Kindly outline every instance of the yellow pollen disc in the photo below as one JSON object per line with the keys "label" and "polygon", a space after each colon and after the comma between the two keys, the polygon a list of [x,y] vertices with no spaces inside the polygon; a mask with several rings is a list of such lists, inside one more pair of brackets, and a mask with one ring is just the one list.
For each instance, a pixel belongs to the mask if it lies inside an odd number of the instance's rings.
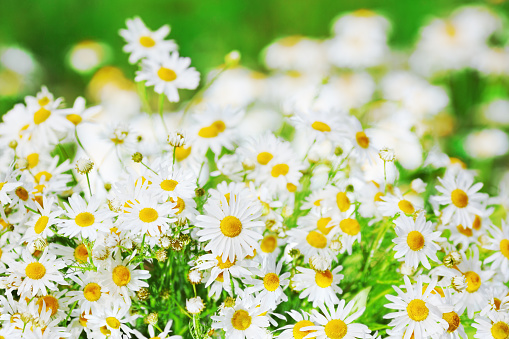
{"label": "yellow pollen disc", "polygon": [[45,177],[45,181],[49,181],[52,177],[52,174],[46,171],[41,171],[34,176],[36,183],[39,183],[43,175]]}
{"label": "yellow pollen disc", "polygon": [[213,123],[209,126],[201,128],[199,132],[198,133],[199,136],[203,138],[212,138],[216,137],[226,129],[226,125],[223,121],[219,120]]}
{"label": "yellow pollen disc", "polygon": [[118,286],[125,286],[130,282],[131,278],[131,274],[128,268],[122,265],[121,265],[114,267],[112,274],[112,279],[114,283]]}
{"label": "yellow pollen disc", "polygon": [[345,192],[338,192],[336,196],[336,202],[338,207],[341,212],[345,212],[350,208],[351,204],[351,203],[348,197]]}
{"label": "yellow pollen disc", "polygon": [[322,233],[326,235],[332,230],[333,226],[332,226],[328,228],[327,227],[329,223],[332,219],[331,217],[326,217],[328,218],[320,218],[317,222],[317,229],[321,231]]}
{"label": "yellow pollen disc", "polygon": [[451,196],[451,200],[454,205],[459,208],[463,208],[467,206],[469,200],[468,196],[463,190],[459,189],[456,189],[452,191]]}
{"label": "yellow pollen disc", "polygon": [[51,309],[51,316],[53,316],[57,313],[59,306],[59,304],[58,299],[53,296],[49,295],[42,297],[38,299],[37,304],[39,306],[38,310],[39,314],[41,314],[43,305],[43,300],[46,306],[45,311],[48,311],[48,309]]}
{"label": "yellow pollen disc", "polygon": [[224,262],[222,261],[221,256],[217,256],[216,258],[218,261],[218,262],[217,266],[221,269],[226,269],[231,267],[234,266],[235,262],[234,260],[233,264],[229,259],[229,258]]}
{"label": "yellow pollen disc", "polygon": [[190,155],[191,151],[191,147],[187,148],[181,147],[176,147],[175,150],[175,157],[177,161],[181,161],[185,159]]}
{"label": "yellow pollen disc", "polygon": [[237,310],[233,315],[231,321],[232,324],[234,328],[240,331],[243,331],[249,328],[251,324],[252,320],[252,319],[248,312],[244,310]]}
{"label": "yellow pollen disc", "polygon": [[82,121],[82,117],[80,115],[76,114],[70,114],[66,116],[67,121],[68,120],[76,126],[80,124]]}
{"label": "yellow pollen disc", "polygon": [[406,214],[413,214],[415,210],[415,209],[413,205],[410,201],[403,199],[398,202],[398,208],[403,212]]}
{"label": "yellow pollen disc", "polygon": [[121,323],[120,322],[117,318],[113,317],[107,317],[106,320],[107,325],[112,328],[114,329],[118,329],[119,328]]}
{"label": "yellow pollen disc", "polygon": [[178,184],[178,182],[174,180],[168,179],[164,180],[163,180],[160,185],[161,188],[166,191],[173,191],[176,187]]}
{"label": "yellow pollen disc", "polygon": [[468,228],[464,228],[461,224],[457,226],[457,228],[458,232],[468,237],[472,237],[473,235],[472,229]]}
{"label": "yellow pollen disc", "polygon": [[277,274],[273,273],[269,273],[267,274],[266,274],[263,280],[263,283],[266,290],[271,291],[271,292],[276,290],[279,286],[280,284],[280,280]]}
{"label": "yellow pollen disc", "polygon": [[325,248],[327,245],[327,239],[324,235],[320,233],[315,231],[311,231],[306,237],[306,240],[310,246],[317,248]]}
{"label": "yellow pollen disc", "polygon": [[455,331],[459,327],[460,323],[461,323],[460,318],[456,312],[453,311],[448,313],[443,313],[443,319],[446,320],[449,325],[447,332],[451,333]]}
{"label": "yellow pollen disc", "polygon": [[286,164],[278,164],[272,167],[271,174],[273,177],[278,177],[282,175],[284,176],[285,175],[289,172],[289,166]]}
{"label": "yellow pollen disc", "polygon": [[492,325],[491,332],[493,338],[498,339],[505,339],[509,338],[509,325],[502,321],[500,321]]}
{"label": "yellow pollen disc", "polygon": [[158,218],[158,213],[155,209],[151,208],[144,208],[140,210],[139,214],[139,218],[142,222],[149,223],[156,221]]}
{"label": "yellow pollen disc", "polygon": [[210,126],[214,126],[217,130],[219,132],[224,132],[225,128],[226,130],[226,125],[223,121],[219,120],[217,121],[216,121]]}
{"label": "yellow pollen disc", "polygon": [[410,231],[407,237],[407,244],[411,250],[415,251],[419,251],[420,250],[424,247],[425,241],[425,240],[422,234],[418,231]]}
{"label": "yellow pollen disc", "polygon": [[338,319],[334,319],[332,320],[331,320],[326,324],[324,329],[326,334],[328,338],[333,339],[340,339],[345,337],[347,333],[347,326],[342,320]]}
{"label": "yellow pollen disc", "polygon": [[357,10],[352,13],[354,16],[361,17],[371,17],[376,15],[376,13],[370,10],[366,9],[361,9]]}
{"label": "yellow pollen disc", "polygon": [[407,308],[407,312],[409,316],[412,320],[417,321],[419,322],[424,320],[428,317],[429,311],[429,310],[425,304],[425,302],[419,299],[414,299],[408,304]]}
{"label": "yellow pollen disc", "polygon": [[480,217],[477,215],[475,215],[474,221],[472,227],[472,228],[476,230],[480,230],[482,225],[482,221]]}
{"label": "yellow pollen disc", "polygon": [[356,133],[356,140],[359,146],[366,149],[367,148],[369,147],[369,143],[370,141],[368,137],[366,136],[365,132],[361,131]]}
{"label": "yellow pollen disc", "polygon": [[266,165],[273,157],[273,156],[271,153],[267,152],[262,152],[258,154],[257,158],[257,162],[262,165]]}
{"label": "yellow pollen disc", "polygon": [[326,288],[330,286],[332,284],[333,280],[333,276],[330,270],[325,270],[327,271],[321,272],[317,271],[315,274],[315,281],[318,286],[322,288]]}
{"label": "yellow pollen disc", "polygon": [[50,117],[51,113],[50,111],[42,107],[34,114],[34,123],[37,125],[42,123],[48,119]]}
{"label": "yellow pollen disc", "polygon": [[378,201],[382,201],[381,197],[385,195],[381,192],[377,192],[374,197],[374,201],[376,202]]}
{"label": "yellow pollen disc", "polygon": [[454,25],[451,22],[447,21],[445,25],[446,34],[450,37],[452,38],[456,36],[456,29]]}
{"label": "yellow pollen disc", "polygon": [[304,331],[300,328],[311,326],[315,326],[313,325],[315,324],[308,320],[301,320],[294,325],[293,330],[293,337],[296,339],[302,339],[306,336],[311,333],[316,332],[315,330],[308,331]]}
{"label": "yellow pollen disc", "polygon": [[279,40],[277,42],[283,46],[288,47],[296,46],[295,45],[302,40],[302,36],[298,35],[292,35],[294,36],[290,36],[282,38]]}
{"label": "yellow pollen disc", "polygon": [[158,70],[157,74],[160,79],[164,81],[169,82],[173,81],[177,78],[177,74],[172,70],[168,68],[162,67]]}
{"label": "yellow pollen disc", "polygon": [[42,233],[45,229],[48,223],[49,219],[47,216],[41,216],[37,221],[35,224],[34,229],[35,233],[38,234]]}
{"label": "yellow pollen disc", "polygon": [[140,36],[139,43],[144,47],[149,48],[155,46],[155,42],[151,37],[147,36],[142,36],[141,38]]}
{"label": "yellow pollen disc", "polygon": [[0,259],[1,259],[3,252],[1,248],[0,249]]}
{"label": "yellow pollen disc", "polygon": [[476,273],[472,271],[469,271],[464,273],[465,279],[467,283],[467,286],[466,291],[470,293],[476,292],[480,287],[481,285],[481,280],[480,276]]}
{"label": "yellow pollen disc", "polygon": [[45,106],[50,103],[50,99],[46,96],[38,100],[38,104],[42,107],[43,106]]}
{"label": "yellow pollen disc", "polygon": [[220,229],[223,234],[224,235],[231,238],[238,236],[241,233],[242,229],[242,224],[240,220],[234,216],[226,216],[225,218],[221,220],[220,225]]}
{"label": "yellow pollen disc", "polygon": [[360,231],[360,225],[358,221],[354,219],[348,218],[346,218],[341,221],[339,225],[342,231],[347,234],[353,236],[357,235]]}
{"label": "yellow pollen disc", "polygon": [[266,235],[262,240],[260,246],[261,250],[266,253],[273,253],[277,246],[277,238],[273,235]]}
{"label": "yellow pollen disc", "polygon": [[96,283],[90,283],[85,286],[83,293],[84,293],[84,297],[89,301],[94,302],[100,299],[101,295],[101,287]]}
{"label": "yellow pollen disc", "polygon": [[79,322],[81,326],[86,327],[87,325],[87,321],[88,321],[85,317],[85,312],[83,312],[79,317]]}
{"label": "yellow pollen disc", "polygon": [[287,183],[287,185],[286,186],[288,191],[293,193],[294,192],[297,190],[297,186],[291,183]]}
{"label": "yellow pollen disc", "polygon": [[46,268],[41,264],[38,262],[35,262],[28,264],[25,270],[25,273],[27,277],[34,280],[38,280],[44,277],[46,272]]}
{"label": "yellow pollen disc", "polygon": [[330,126],[323,122],[317,121],[316,121],[312,123],[311,127],[316,130],[322,132],[330,132],[331,130]]}
{"label": "yellow pollen disc", "polygon": [[320,199],[316,200],[313,204],[313,205],[318,207],[322,205],[321,204],[322,199]]}
{"label": "yellow pollen disc", "polygon": [[33,153],[27,156],[28,168],[34,168],[39,162],[39,154],[35,153]]}
{"label": "yellow pollen disc", "polygon": [[215,280],[220,282],[224,282],[224,278],[223,273],[222,271],[217,277]]}
{"label": "yellow pollen disc", "polygon": [[[178,196],[177,201],[175,207],[174,206],[173,210],[176,210],[175,214],[180,214],[185,208],[185,204],[184,200],[179,197]],[[175,203],[175,200],[172,198],[168,199],[173,203]]]}
{"label": "yellow pollen disc", "polygon": [[3,186],[8,182],[4,182],[0,183],[0,191],[3,187]]}
{"label": "yellow pollen disc", "polygon": [[500,310],[501,300],[497,298],[494,298],[495,309],[498,310]]}
{"label": "yellow pollen disc", "polygon": [[27,190],[24,188],[20,186],[21,187],[16,188],[15,193],[18,197],[20,199],[24,201],[28,200],[29,195]]}
{"label": "yellow pollen disc", "polygon": [[79,244],[74,251],[74,258],[80,263],[86,263],[88,260],[88,251],[85,245],[83,244]]}
{"label": "yellow pollen disc", "polygon": [[105,324],[104,326],[100,327],[100,331],[103,335],[107,336],[111,335],[111,331],[108,329],[107,328]]}
{"label": "yellow pollen disc", "polygon": [[95,216],[91,213],[87,212],[83,212],[76,215],[75,220],[76,224],[80,227],[88,227],[94,224],[95,220]]}

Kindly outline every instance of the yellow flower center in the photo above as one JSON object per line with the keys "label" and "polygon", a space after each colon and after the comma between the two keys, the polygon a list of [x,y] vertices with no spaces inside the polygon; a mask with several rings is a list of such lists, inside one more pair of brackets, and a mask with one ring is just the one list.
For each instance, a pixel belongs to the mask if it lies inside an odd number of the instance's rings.
{"label": "yellow flower center", "polygon": [[481,280],[480,276],[476,273],[472,271],[469,271],[464,273],[465,279],[467,283],[467,286],[466,291],[470,293],[476,292],[480,287],[481,285]]}
{"label": "yellow flower center", "polygon": [[290,47],[294,46],[302,40],[302,36],[298,35],[292,35],[294,36],[290,36],[282,38],[277,42],[280,44],[286,47]]}
{"label": "yellow flower center", "polygon": [[223,234],[224,235],[231,238],[238,236],[241,233],[242,229],[242,224],[240,220],[236,217],[234,216],[226,216],[225,218],[221,220],[220,225],[220,229]]}
{"label": "yellow flower center", "polygon": [[43,305],[43,301],[46,305],[45,309],[46,313],[50,308],[51,310],[51,316],[53,316],[57,313],[59,306],[59,304],[58,299],[53,296],[49,295],[41,297],[40,297],[37,302],[38,308],[38,313],[41,314]]}
{"label": "yellow flower center", "polygon": [[176,187],[178,184],[178,182],[174,180],[170,179],[166,179],[161,182],[160,186],[163,190],[168,191],[173,191]]}
{"label": "yellow flower center", "polygon": [[293,330],[293,337],[296,339],[302,339],[306,336],[311,333],[316,332],[315,330],[305,331],[301,330],[301,328],[310,326],[314,326],[314,325],[311,321],[307,320],[301,320],[294,325]]}
{"label": "yellow flower center", "polygon": [[459,233],[468,237],[472,237],[473,235],[473,233],[472,229],[463,227],[461,224],[457,226],[457,229]]}
{"label": "yellow flower center", "polygon": [[39,154],[37,153],[33,153],[27,156],[28,168],[34,168],[39,162]]}
{"label": "yellow flower center", "polygon": [[173,81],[177,78],[177,74],[172,70],[168,68],[162,67],[158,70],[157,74],[160,79],[164,81],[169,82]]}
{"label": "yellow flower center", "polygon": [[95,220],[95,216],[91,213],[87,212],[82,212],[77,215],[76,214],[75,220],[76,224],[80,227],[88,227],[94,224]]}
{"label": "yellow flower center", "polygon": [[406,214],[413,214],[415,210],[415,209],[413,205],[410,201],[403,199],[398,202],[398,208],[403,212]]}
{"label": "yellow flower center", "polygon": [[463,208],[467,206],[469,200],[468,196],[463,190],[459,189],[456,189],[452,191],[451,196],[451,200],[454,205],[459,208]]}
{"label": "yellow flower center", "polygon": [[348,218],[346,218],[341,221],[339,225],[342,231],[347,234],[353,236],[357,235],[360,231],[360,225],[358,221],[354,219]]}
{"label": "yellow flower center", "polygon": [[326,217],[328,218],[320,218],[317,222],[317,229],[326,235],[329,234],[333,227],[333,224],[331,227],[327,228],[327,227],[329,223],[332,219],[331,217]]}
{"label": "yellow flower center", "polygon": [[237,310],[233,315],[231,321],[234,328],[240,331],[243,331],[249,328],[251,324],[252,320],[252,319],[248,312],[244,310]]}
{"label": "yellow flower center", "polygon": [[415,251],[419,251],[420,250],[424,247],[425,241],[425,240],[422,234],[418,231],[410,231],[407,237],[407,244],[411,250]]}
{"label": "yellow flower center", "polygon": [[381,192],[377,192],[374,197],[374,200],[375,202],[382,201],[381,197],[385,195]]}
{"label": "yellow flower center", "polygon": [[84,297],[89,301],[94,302],[100,299],[101,295],[101,287],[96,283],[90,283],[85,286],[83,293],[84,293]]}
{"label": "yellow flower center", "polygon": [[112,279],[114,283],[118,286],[125,286],[130,282],[131,278],[131,274],[129,270],[126,266],[121,265],[117,265],[113,270],[112,275]]}
{"label": "yellow flower center", "polygon": [[306,240],[310,246],[317,248],[325,248],[327,244],[327,239],[324,235],[320,233],[315,231],[311,231],[306,237]]}
{"label": "yellow flower center", "polygon": [[341,212],[345,212],[350,208],[351,204],[351,203],[348,197],[345,192],[338,192],[336,196],[336,202],[338,207]]}
{"label": "yellow flower center", "polygon": [[316,130],[322,132],[330,132],[331,130],[330,126],[323,122],[317,121],[316,121],[312,123],[311,127]]}
{"label": "yellow flower center", "polygon": [[82,121],[82,117],[80,115],[76,114],[70,114],[66,116],[67,121],[68,120],[76,126],[80,124]]}
{"label": "yellow flower center", "polygon": [[480,217],[477,215],[475,215],[474,221],[472,227],[472,228],[476,230],[480,230],[482,225],[482,221]]}
{"label": "yellow flower center", "polygon": [[157,220],[158,218],[158,213],[155,209],[151,208],[144,208],[140,210],[139,215],[139,219],[143,222],[147,223],[151,223]]}
{"label": "yellow flower center", "polygon": [[104,326],[100,327],[100,331],[103,335],[107,336],[111,335],[111,331],[108,329],[107,328],[105,324]]}
{"label": "yellow flower center", "polygon": [[414,299],[408,304],[407,308],[407,312],[409,316],[412,320],[417,321],[419,322],[424,320],[428,317],[429,311],[429,310],[425,304],[425,302],[419,299]]}
{"label": "yellow flower center", "polygon": [[226,269],[231,267],[235,264],[235,260],[233,263],[229,260],[229,258],[224,262],[222,261],[221,256],[217,256],[216,258],[218,261],[218,262],[217,266],[221,269]]}
{"label": "yellow flower center", "polygon": [[273,156],[271,153],[267,152],[262,152],[258,154],[257,159],[258,163],[262,165],[266,165],[273,157]]}
{"label": "yellow flower center", "polygon": [[357,10],[352,13],[354,16],[361,17],[371,17],[376,15],[376,13],[370,10],[366,9],[361,9]]}
{"label": "yellow flower center", "polygon": [[361,131],[356,133],[356,140],[359,146],[366,149],[367,148],[369,147],[369,143],[370,141],[368,137],[366,136],[365,132]]}
{"label": "yellow flower center", "polygon": [[83,244],[79,244],[74,251],[74,258],[80,263],[86,263],[88,260],[88,251],[85,245]]}
{"label": "yellow flower center", "polygon": [[456,29],[454,25],[450,22],[448,20],[445,24],[445,29],[446,33],[450,38],[454,38],[456,35]]}
{"label": "yellow flower center", "polygon": [[261,250],[266,253],[273,253],[277,246],[277,238],[273,235],[266,235],[262,240],[260,246]]}
{"label": "yellow flower center", "polygon": [[24,201],[28,200],[29,195],[27,190],[24,188],[20,186],[21,187],[16,188],[15,193],[18,197],[20,199]]}
{"label": "yellow flower center", "polygon": [[112,328],[114,329],[118,329],[119,328],[121,323],[120,322],[117,318],[113,317],[107,317],[106,320],[107,325]]}
{"label": "yellow flower center", "polygon": [[81,313],[83,314],[80,314],[79,318],[79,322],[81,326],[86,327],[87,327],[87,321],[88,321],[86,317],[85,319],[85,312]]}
{"label": "yellow flower center", "polygon": [[177,161],[181,161],[185,159],[190,155],[191,151],[191,147],[187,148],[181,147],[176,147],[175,150],[175,157]]}
{"label": "yellow flower center", "polygon": [[0,259],[1,259],[3,252],[1,248],[0,249]]}
{"label": "yellow flower center", "polygon": [[38,234],[42,233],[45,229],[48,223],[49,219],[47,216],[41,216],[37,221],[35,224],[34,229],[35,233]]}
{"label": "yellow flower center", "polygon": [[313,201],[313,205],[318,207],[321,206],[321,201],[324,199],[320,199],[316,200],[314,203]]}
{"label": "yellow flower center", "polygon": [[141,38],[140,36],[139,43],[144,47],[149,48],[155,46],[155,42],[151,37],[147,36],[142,36]]}
{"label": "yellow flower center", "polygon": [[443,313],[443,319],[446,320],[449,325],[447,332],[451,333],[455,331],[459,327],[460,323],[461,323],[460,318],[456,312],[452,311],[453,312]]}
{"label": "yellow flower center", "polygon": [[[177,211],[174,213],[178,215],[179,214],[184,210],[186,205],[185,204],[184,200],[179,197],[177,197],[177,201],[175,207],[172,209]],[[175,200],[172,198],[168,199],[173,203],[175,203]]]}
{"label": "yellow flower center", "polygon": [[500,250],[501,252],[505,257],[509,259],[509,240],[507,239],[503,239],[500,243]]}
{"label": "yellow flower center", "polygon": [[49,181],[52,177],[52,174],[46,171],[41,171],[34,176],[36,183],[39,183],[43,175],[45,177],[45,181]]}
{"label": "yellow flower center", "polygon": [[497,298],[494,298],[495,309],[498,310],[500,310],[501,300]]}
{"label": "yellow flower center", "polygon": [[492,336],[496,339],[505,339],[509,338],[509,325],[502,321],[500,321],[492,325],[491,332]]}
{"label": "yellow flower center", "polygon": [[198,135],[203,138],[212,138],[216,137],[226,129],[226,126],[224,122],[220,120],[218,120],[211,124],[210,126],[204,127],[199,130]]}
{"label": "yellow flower center", "polygon": [[45,276],[46,270],[45,266],[43,265],[38,262],[34,262],[29,264],[28,264],[25,270],[25,273],[27,277],[34,280],[38,280],[44,277]]}
{"label": "yellow flower center", "polygon": [[333,280],[333,276],[330,270],[325,270],[327,271],[321,272],[317,271],[315,274],[315,281],[318,286],[322,288],[326,288],[330,286],[332,284]]}
{"label": "yellow flower center", "polygon": [[276,290],[279,286],[280,284],[280,280],[277,274],[273,273],[269,273],[267,274],[266,274],[263,280],[263,283],[266,290],[271,291],[271,292]]}
{"label": "yellow flower center", "polygon": [[291,192],[295,192],[297,190],[297,186],[291,183],[287,183],[287,185],[286,186],[288,191]]}
{"label": "yellow flower center", "polygon": [[34,123],[37,125],[42,123],[48,119],[50,117],[51,113],[51,112],[43,107],[41,107],[34,115]]}
{"label": "yellow flower center", "polygon": [[42,98],[38,100],[38,104],[42,107],[43,106],[45,106],[50,103],[50,99],[47,97],[46,96],[42,97]]}
{"label": "yellow flower center", "polygon": [[286,164],[278,164],[272,167],[271,174],[273,177],[278,177],[282,175],[284,176],[285,175],[289,172],[289,166]]}
{"label": "yellow flower center", "polygon": [[347,332],[347,325],[342,320],[338,319],[333,319],[328,322],[325,326],[325,333],[329,339],[340,339],[346,336]]}

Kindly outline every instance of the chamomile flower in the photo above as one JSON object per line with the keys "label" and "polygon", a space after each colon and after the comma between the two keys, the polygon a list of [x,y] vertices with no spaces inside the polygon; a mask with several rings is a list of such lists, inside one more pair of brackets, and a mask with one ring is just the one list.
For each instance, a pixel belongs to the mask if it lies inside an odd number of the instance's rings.
{"label": "chamomile flower", "polygon": [[322,227],[327,233],[329,222],[327,222],[328,218],[321,218],[320,228],[313,229],[298,227],[292,229],[287,232],[289,245],[293,248],[297,248],[304,256],[304,261],[308,261],[311,256],[316,255],[320,255],[330,257],[335,257],[334,252],[330,249],[330,245],[332,238],[332,234],[324,234],[321,229]]}
{"label": "chamomile flower", "polygon": [[102,285],[100,277],[96,272],[88,271],[77,276],[70,276],[71,279],[81,287],[78,291],[70,291],[67,295],[71,297],[69,301],[70,304],[77,302],[80,313],[86,312],[86,314],[93,313],[97,313],[101,312],[104,305],[110,302],[111,298],[108,293],[108,289]]}
{"label": "chamomile flower", "polygon": [[490,227],[490,233],[492,237],[490,238],[489,245],[484,247],[488,249],[497,251],[485,260],[485,263],[492,263],[491,266],[492,269],[500,271],[506,281],[509,280],[509,226],[503,219],[501,229],[495,226]]}
{"label": "chamomile flower", "polygon": [[160,55],[156,58],[146,59],[142,60],[142,69],[138,71],[134,81],[145,81],[145,86],[154,86],[154,92],[166,95],[170,102],[178,102],[180,99],[178,89],[194,89],[198,86],[200,79],[200,74],[196,71],[194,67],[189,67],[191,63],[191,59],[187,57],[179,57],[179,52],[173,52],[168,56]]}
{"label": "chamomile flower", "polygon": [[303,330],[310,331],[314,331],[307,335],[308,338],[329,339],[334,339],[339,338],[346,339],[365,338],[370,332],[367,326],[362,324],[352,323],[363,314],[365,307],[363,307],[354,312],[352,310],[355,304],[355,301],[350,301],[345,307],[345,300],[341,300],[336,308],[333,306],[328,306],[329,310],[323,305],[320,305],[320,310],[322,311],[323,315],[315,310],[312,313],[312,319],[319,324],[303,328]]}
{"label": "chamomile flower", "polygon": [[97,330],[105,336],[107,336],[112,339],[120,339],[125,338],[126,335],[130,336],[133,331],[126,323],[130,323],[138,317],[137,315],[132,316],[129,314],[130,304],[126,304],[118,301],[114,301],[101,310],[102,312],[91,314],[85,314],[85,318],[87,319],[87,326]]}
{"label": "chamomile flower", "polygon": [[342,128],[340,115],[335,112],[320,111],[304,112],[298,111],[295,116],[290,119],[298,129],[302,129],[310,138],[311,141],[322,141],[326,139],[337,141],[344,132]]}
{"label": "chamomile flower", "polygon": [[235,260],[235,258],[243,258],[248,255],[253,255],[255,250],[258,246],[257,240],[261,239],[263,235],[251,229],[258,227],[263,227],[264,223],[256,219],[261,216],[261,205],[234,195],[227,200],[225,196],[221,196],[219,200],[209,200],[204,207],[206,214],[197,216],[196,226],[202,229],[197,232],[200,241],[209,241],[205,247],[205,251],[212,251],[213,254],[221,257],[223,261],[230,260]]}
{"label": "chamomile flower", "polygon": [[150,277],[149,271],[137,269],[138,264],[131,262],[136,255],[135,251],[131,256],[122,259],[118,251],[117,254],[114,258],[110,258],[109,263],[101,273],[101,280],[104,285],[111,295],[120,295],[126,298],[131,295],[142,287],[148,287],[147,282],[143,281]]}
{"label": "chamomile flower", "polygon": [[173,323],[173,320],[169,320],[166,324],[162,332],[156,336],[155,329],[154,331],[154,326],[150,325],[148,326],[148,330],[150,338],[169,339],[182,339],[182,337],[178,335],[172,335],[170,336],[171,331],[171,327]]}
{"label": "chamomile flower", "polygon": [[163,40],[170,32],[170,28],[168,25],[164,25],[156,31],[150,31],[139,17],[135,17],[126,21],[127,29],[120,30],[120,35],[126,40],[126,44],[123,49],[126,52],[131,53],[129,57],[129,62],[132,64],[141,59],[155,57],[166,54],[177,49],[176,43],[172,40]]}
{"label": "chamomile flower", "polygon": [[37,208],[40,213],[33,216],[33,218],[26,224],[30,227],[24,235],[22,239],[29,240],[33,240],[38,237],[46,238],[51,235],[53,235],[53,232],[50,227],[58,223],[59,223],[58,218],[63,212],[63,210],[57,208],[54,212],[50,211],[56,207],[54,203],[54,197],[49,197],[43,196],[42,203],[42,207],[37,201],[36,204]]}
{"label": "chamomile flower", "polygon": [[299,312],[295,310],[287,311],[287,312],[296,322],[295,324],[287,325],[280,328],[281,332],[278,338],[283,339],[301,339],[314,332],[314,330],[301,330],[305,327],[314,326],[315,324],[311,321],[310,314],[304,311]]}
{"label": "chamomile flower", "polygon": [[396,226],[395,230],[398,237],[392,240],[397,245],[393,248],[396,251],[395,258],[404,260],[406,265],[417,268],[420,262],[425,267],[431,269],[428,258],[439,263],[436,253],[441,247],[436,243],[444,240],[440,236],[441,232],[434,232],[433,226],[431,221],[426,221],[424,213],[420,213],[414,221],[413,218],[402,215],[394,221]]}
{"label": "chamomile flower", "polygon": [[313,307],[323,304],[328,305],[330,307],[339,302],[337,295],[342,293],[342,289],[338,285],[345,275],[339,274],[343,267],[339,265],[332,270],[328,269],[322,272],[302,267],[297,267],[298,274],[296,274],[293,280],[296,290],[302,291],[298,297],[302,299],[307,298],[310,302],[313,301]]}
{"label": "chamomile flower", "polygon": [[175,198],[176,197],[183,199],[193,198],[195,196],[196,178],[192,172],[187,170],[172,168],[171,164],[161,164],[161,168],[158,172],[158,176],[151,178],[153,183],[149,189],[160,195],[165,200],[171,197]]}
{"label": "chamomile flower", "polygon": [[420,207],[405,197],[403,195],[399,189],[395,188],[393,192],[394,194],[387,193],[387,194],[379,196],[380,201],[378,205],[380,213],[385,216],[392,217],[398,213],[402,214],[411,215],[415,213]]}
{"label": "chamomile flower", "polygon": [[103,232],[109,229],[110,223],[110,219],[114,214],[110,211],[101,209],[101,199],[96,194],[92,196],[88,204],[86,202],[79,194],[75,193],[68,200],[69,203],[64,203],[67,212],[66,216],[71,219],[67,220],[62,220],[59,226],[63,235],[73,237],[79,235],[93,241],[93,240],[97,239],[98,232]]}
{"label": "chamomile flower", "polygon": [[246,289],[246,293],[257,293],[257,298],[261,299],[266,307],[274,310],[279,303],[287,301],[288,299],[283,290],[288,285],[289,281],[288,278],[292,275],[288,272],[281,274],[281,272],[283,261],[281,261],[276,265],[275,260],[267,259],[262,266],[261,274],[258,276],[262,279],[254,279],[250,281],[253,286]]}
{"label": "chamomile flower", "polygon": [[222,260],[221,256],[216,256],[213,254],[206,254],[199,257],[196,262],[195,270],[201,271],[211,269],[205,287],[207,287],[213,283],[220,275],[226,288],[230,283],[230,276],[238,278],[251,276],[252,272],[248,269],[250,265],[247,262],[234,260],[230,262],[229,258],[224,261]]}
{"label": "chamomile flower", "polygon": [[486,317],[482,317],[480,316],[475,318],[475,322],[471,325],[478,330],[477,331],[473,338],[482,339],[500,339],[509,337],[509,315],[505,313],[500,313],[491,313]]}

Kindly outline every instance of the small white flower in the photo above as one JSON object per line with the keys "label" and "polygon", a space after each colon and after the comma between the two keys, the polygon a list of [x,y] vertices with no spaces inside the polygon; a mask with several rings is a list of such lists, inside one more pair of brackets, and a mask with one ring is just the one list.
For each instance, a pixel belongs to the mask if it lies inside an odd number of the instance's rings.
{"label": "small white flower", "polygon": [[197,296],[198,297],[191,298],[187,300],[186,301],[186,310],[190,313],[194,315],[194,314],[198,314],[202,312],[205,306],[205,304],[201,297]]}
{"label": "small white flower", "polygon": [[81,174],[88,174],[92,169],[94,165],[94,163],[89,159],[84,158],[80,158],[76,163],[76,170]]}
{"label": "small white flower", "polygon": [[311,268],[317,271],[322,272],[323,272],[329,269],[331,264],[331,258],[327,256],[318,255],[314,255],[310,257],[309,262]]}
{"label": "small white flower", "polygon": [[412,190],[419,194],[425,192],[427,184],[423,182],[423,180],[419,178],[415,178],[411,183],[411,186]]}
{"label": "small white flower", "polygon": [[381,159],[385,162],[391,162],[395,160],[395,153],[393,149],[387,147],[383,147],[379,152],[379,155]]}
{"label": "small white flower", "polygon": [[185,132],[181,131],[175,131],[168,136],[168,142],[171,146],[176,147],[181,147],[185,146],[186,142],[186,136]]}

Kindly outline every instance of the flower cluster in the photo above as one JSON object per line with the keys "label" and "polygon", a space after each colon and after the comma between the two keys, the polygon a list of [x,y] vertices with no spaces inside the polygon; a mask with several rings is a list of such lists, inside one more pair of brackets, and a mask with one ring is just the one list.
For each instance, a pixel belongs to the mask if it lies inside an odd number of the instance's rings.
{"label": "flower cluster", "polygon": [[[333,24],[333,36],[323,40],[294,36],[279,39],[265,48],[264,59],[269,72],[264,74],[239,66],[240,54],[234,51],[207,77],[206,84],[181,106],[179,89],[197,89],[201,78],[188,58],[180,57],[167,25],[153,32],[138,18],[127,21],[127,28],[120,31],[130,63],[139,63],[136,114],[122,113],[107,98],[114,90],[103,84],[101,105],[89,107],[80,96],[69,109],[45,87],[6,113],[0,126],[0,143],[4,151],[0,159],[0,338],[225,338],[340,339],[369,338],[509,338],[509,225],[499,216],[509,208],[509,180],[503,178],[496,196],[490,194],[466,163],[443,152],[437,139],[451,134],[453,117],[445,111],[454,105],[443,78],[465,70],[486,76],[509,76],[508,51],[490,45],[490,38],[502,29],[501,18],[484,8],[466,7],[423,28],[418,44],[405,61],[387,45],[388,19],[364,9],[340,16]],[[508,152],[507,134],[497,129],[477,137],[467,152],[472,157],[491,158]],[[509,101],[498,100],[489,103],[485,115],[502,124]],[[478,146],[479,141],[489,145],[489,151]],[[158,101],[158,116],[151,110]],[[507,144],[491,144],[497,138]]]}

